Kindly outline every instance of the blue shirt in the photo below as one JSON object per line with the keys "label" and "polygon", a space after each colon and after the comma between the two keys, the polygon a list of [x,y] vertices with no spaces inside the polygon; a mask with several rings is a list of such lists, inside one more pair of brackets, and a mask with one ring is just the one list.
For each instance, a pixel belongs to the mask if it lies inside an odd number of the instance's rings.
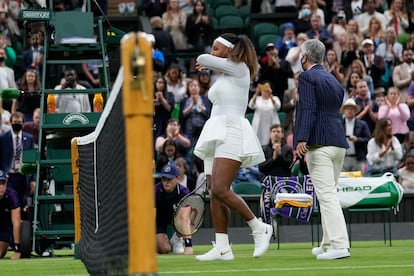
{"label": "blue shirt", "polygon": [[19,201],[17,195],[13,190],[7,189],[4,195],[0,200],[0,229],[8,228],[8,227],[12,226],[11,216],[11,212],[12,210],[20,207]]}
{"label": "blue shirt", "polygon": [[175,205],[186,195],[191,192],[184,186],[178,183],[176,187],[173,192],[169,193],[164,190],[161,182],[155,185],[155,198],[156,214],[156,218],[157,224],[167,225],[171,223],[173,218],[174,210]]}

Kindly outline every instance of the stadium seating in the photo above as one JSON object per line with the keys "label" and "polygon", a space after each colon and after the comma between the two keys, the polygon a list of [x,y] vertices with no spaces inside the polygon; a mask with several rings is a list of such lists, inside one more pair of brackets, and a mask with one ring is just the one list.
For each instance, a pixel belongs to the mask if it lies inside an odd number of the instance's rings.
{"label": "stadium seating", "polygon": [[244,32],[245,26],[242,17],[233,15],[226,15],[228,16],[223,16],[219,19],[218,23],[217,30],[223,32],[233,32],[237,34],[240,34]]}
{"label": "stadium seating", "polygon": [[209,6],[213,8],[214,9],[219,6],[222,5],[233,5],[232,0],[208,0],[207,2]]}
{"label": "stadium seating", "polygon": [[236,8],[232,5],[219,5],[214,11],[214,17],[220,20],[221,17],[226,16],[230,16],[228,15],[235,16],[239,16],[239,12],[237,8]]}
{"label": "stadium seating", "polygon": [[276,41],[282,36],[275,34],[264,34],[259,37],[257,47],[260,50],[264,50],[267,44],[270,43],[276,43]]}
{"label": "stadium seating", "polygon": [[262,191],[262,186],[259,184],[251,182],[239,182],[232,184],[233,193],[234,192],[240,195],[260,195]]}
{"label": "stadium seating", "polygon": [[258,45],[259,39],[262,35],[269,34],[270,34],[274,35],[279,34],[278,26],[272,23],[264,22],[256,24],[253,28],[253,31],[252,36],[256,45]]}

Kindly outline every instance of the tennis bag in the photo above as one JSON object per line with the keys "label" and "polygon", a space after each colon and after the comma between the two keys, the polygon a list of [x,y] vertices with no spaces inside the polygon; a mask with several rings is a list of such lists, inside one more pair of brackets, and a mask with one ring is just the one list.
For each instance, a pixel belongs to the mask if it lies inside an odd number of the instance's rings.
{"label": "tennis bag", "polygon": [[388,172],[380,177],[368,177],[346,178],[339,178],[337,189],[338,195],[342,208],[357,207],[391,207],[396,206],[401,202],[403,195],[403,187],[397,182],[396,182],[393,174]]}
{"label": "tennis bag", "polygon": [[260,198],[261,216],[264,223],[272,224],[272,220],[278,215],[285,217],[292,218],[304,222],[309,222],[314,207],[312,202],[315,202],[316,196],[313,190],[313,186],[308,175],[298,177],[298,176],[285,177],[273,176],[270,175],[265,177],[262,183],[263,188]]}

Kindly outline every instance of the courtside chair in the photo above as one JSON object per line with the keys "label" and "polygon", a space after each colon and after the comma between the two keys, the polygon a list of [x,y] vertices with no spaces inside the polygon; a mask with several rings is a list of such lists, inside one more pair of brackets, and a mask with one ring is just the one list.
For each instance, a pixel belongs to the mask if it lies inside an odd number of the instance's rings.
{"label": "courtside chair", "polygon": [[221,17],[230,15],[235,16],[239,16],[239,12],[238,9],[231,5],[221,5],[217,7],[216,7],[214,11],[214,17],[220,20]]}

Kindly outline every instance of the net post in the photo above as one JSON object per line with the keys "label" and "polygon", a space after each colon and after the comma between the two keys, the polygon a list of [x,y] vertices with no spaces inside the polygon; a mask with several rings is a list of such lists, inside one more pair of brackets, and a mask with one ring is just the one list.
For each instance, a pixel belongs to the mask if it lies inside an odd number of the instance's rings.
{"label": "net post", "polygon": [[80,226],[80,210],[79,187],[79,175],[78,150],[77,137],[71,138],[71,160],[72,166],[73,186],[74,208],[74,225],[75,229],[74,248],[74,259],[79,259],[80,258],[78,250],[78,246],[80,239],[81,235]]}
{"label": "net post", "polygon": [[152,57],[152,48],[144,32],[126,34],[121,41],[121,56],[124,69],[123,94],[123,110],[125,118],[126,155],[128,222],[129,251],[128,270],[129,275],[155,275],[157,270],[155,234],[155,217],[154,213],[155,207],[152,165],[153,153],[152,130],[152,118],[154,110],[153,103],[153,80]]}

